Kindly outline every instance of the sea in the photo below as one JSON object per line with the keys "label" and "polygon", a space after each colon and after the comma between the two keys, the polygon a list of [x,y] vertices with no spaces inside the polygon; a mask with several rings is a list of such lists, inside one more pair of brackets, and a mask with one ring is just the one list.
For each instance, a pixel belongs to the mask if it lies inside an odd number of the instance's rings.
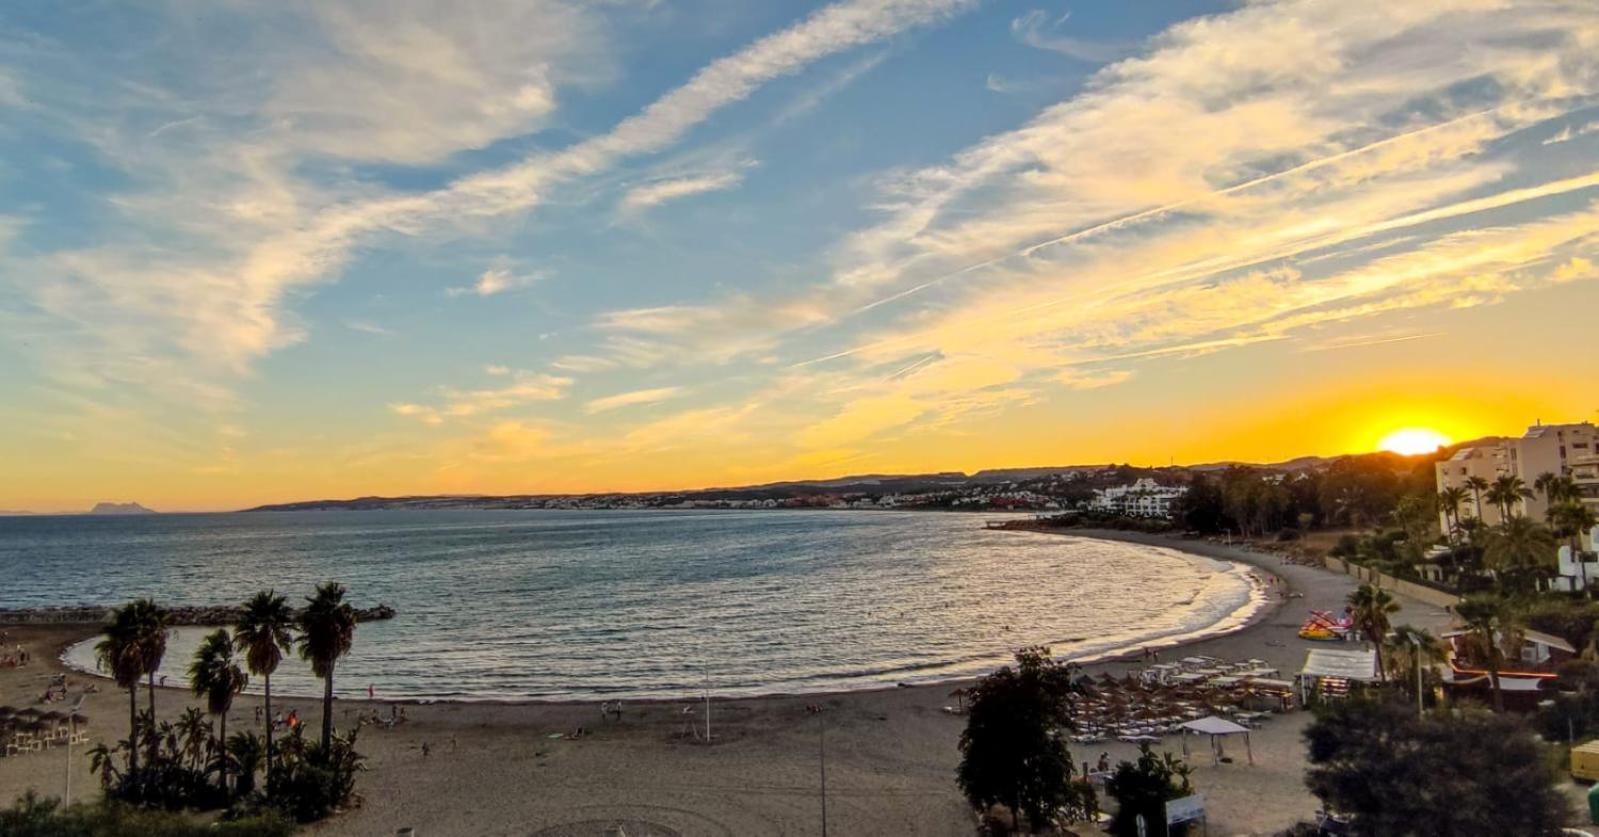
{"label": "sea", "polygon": [[[985,528],[996,516],[931,512],[784,510],[758,511],[482,511],[440,510],[17,517],[0,520],[0,608],[119,603],[140,596],[173,606],[238,603],[262,588],[277,590],[298,605],[320,581],[342,582],[355,606],[392,605],[395,619],[358,625],[352,651],[336,665],[336,693],[345,696],[437,700],[567,700],[668,698],[846,691],[961,678],[992,671],[1022,646],[1048,644],[1058,656],[1084,661],[1139,647],[1228,630],[1244,624],[1262,599],[1245,568],[1156,546]],[[176,628],[159,674],[179,686],[204,628]],[[274,694],[318,696],[322,689],[303,662],[290,658],[273,678]],[[91,641],[70,648],[64,658],[84,671],[95,671]]]}

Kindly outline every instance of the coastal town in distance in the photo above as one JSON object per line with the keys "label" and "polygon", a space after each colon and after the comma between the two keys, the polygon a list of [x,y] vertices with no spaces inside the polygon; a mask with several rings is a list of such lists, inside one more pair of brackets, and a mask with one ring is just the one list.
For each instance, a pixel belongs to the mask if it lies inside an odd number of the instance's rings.
{"label": "coastal town in distance", "polygon": [[1599,0],[315,0],[60,0],[0,5],[0,837],[1599,837]]}

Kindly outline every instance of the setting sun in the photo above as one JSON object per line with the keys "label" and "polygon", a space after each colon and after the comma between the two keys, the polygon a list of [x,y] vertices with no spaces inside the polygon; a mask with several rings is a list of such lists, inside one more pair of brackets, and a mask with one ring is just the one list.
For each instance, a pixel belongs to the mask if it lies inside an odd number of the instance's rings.
{"label": "setting sun", "polygon": [[1422,428],[1404,428],[1390,433],[1380,440],[1378,447],[1382,450],[1408,456],[1430,453],[1451,442],[1448,438],[1434,430]]}

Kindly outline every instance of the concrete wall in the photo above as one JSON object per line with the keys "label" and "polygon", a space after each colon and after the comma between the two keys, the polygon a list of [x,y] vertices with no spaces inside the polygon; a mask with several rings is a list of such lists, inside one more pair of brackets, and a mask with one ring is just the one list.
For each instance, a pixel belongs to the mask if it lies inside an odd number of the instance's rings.
{"label": "concrete wall", "polygon": [[1352,576],[1365,583],[1370,583],[1400,595],[1438,607],[1452,607],[1459,602],[1459,597],[1453,594],[1397,578],[1329,556],[1324,559],[1325,566],[1332,571]]}

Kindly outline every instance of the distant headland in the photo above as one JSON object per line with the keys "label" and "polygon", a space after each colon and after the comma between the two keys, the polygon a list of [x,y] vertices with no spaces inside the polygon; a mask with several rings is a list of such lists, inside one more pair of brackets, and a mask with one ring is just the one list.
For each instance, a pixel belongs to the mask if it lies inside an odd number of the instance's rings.
{"label": "distant headland", "polygon": [[154,510],[147,508],[136,502],[121,503],[111,502],[100,502],[95,505],[89,514],[94,515],[134,515],[157,514]]}

